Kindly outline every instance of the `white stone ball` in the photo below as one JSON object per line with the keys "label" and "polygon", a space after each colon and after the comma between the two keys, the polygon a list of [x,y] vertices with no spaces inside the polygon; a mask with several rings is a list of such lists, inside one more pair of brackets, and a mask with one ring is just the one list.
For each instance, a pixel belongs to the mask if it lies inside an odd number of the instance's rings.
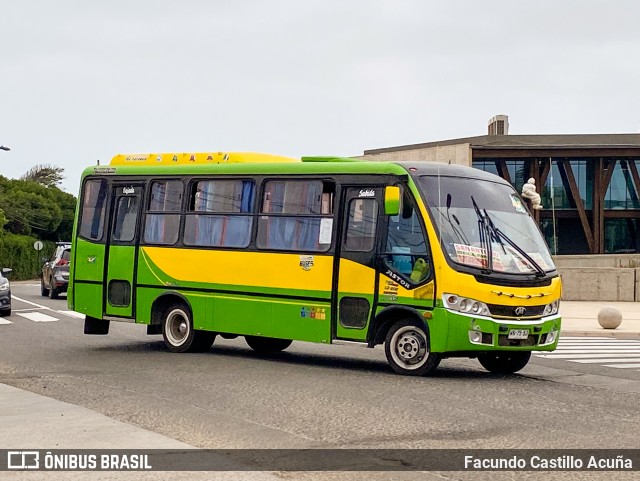
{"label": "white stone ball", "polygon": [[598,314],[598,322],[602,328],[607,329],[615,329],[620,326],[622,320],[622,316],[621,312],[617,308],[611,307],[603,307]]}

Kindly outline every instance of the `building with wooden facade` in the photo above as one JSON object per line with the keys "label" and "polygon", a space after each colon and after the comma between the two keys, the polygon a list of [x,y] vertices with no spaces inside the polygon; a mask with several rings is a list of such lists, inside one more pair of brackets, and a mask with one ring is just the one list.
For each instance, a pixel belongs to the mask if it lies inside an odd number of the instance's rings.
{"label": "building with wooden facade", "polygon": [[490,121],[489,132],[500,132],[504,133],[368,150],[360,158],[374,160],[413,160],[436,161],[466,165],[494,173],[511,182],[519,193],[529,178],[533,178],[542,199],[542,209],[534,212],[552,254],[615,254],[640,253],[640,134],[519,135],[508,135],[508,121],[506,116],[496,116]]}

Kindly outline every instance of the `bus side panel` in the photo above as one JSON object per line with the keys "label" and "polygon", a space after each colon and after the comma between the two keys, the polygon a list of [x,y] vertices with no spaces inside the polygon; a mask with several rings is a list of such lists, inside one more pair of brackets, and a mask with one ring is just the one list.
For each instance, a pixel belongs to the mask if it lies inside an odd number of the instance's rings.
{"label": "bus side panel", "polygon": [[103,289],[102,285],[81,283],[75,282],[75,299],[74,310],[88,316],[100,319],[103,315],[102,308],[102,295]]}
{"label": "bus side panel", "polygon": [[[330,342],[330,298],[333,261],[332,256],[270,253],[250,253],[227,251],[143,247],[139,258],[137,282],[141,286],[138,290],[137,317],[142,322],[150,317],[150,306],[156,297],[169,290],[180,293],[192,304],[194,328],[240,335],[252,335],[318,342]],[[303,264],[301,258],[310,259],[309,264]]]}
{"label": "bus side panel", "polygon": [[73,302],[74,310],[93,317],[102,318],[103,310],[102,302],[103,300],[103,284],[105,249],[103,244],[92,243],[77,237],[74,249],[73,270]]}
{"label": "bus side panel", "polygon": [[294,303],[278,302],[273,305],[274,321],[271,337],[300,340],[305,341],[325,343],[330,343],[331,337],[331,319],[330,304],[313,301],[306,302],[305,301]]}

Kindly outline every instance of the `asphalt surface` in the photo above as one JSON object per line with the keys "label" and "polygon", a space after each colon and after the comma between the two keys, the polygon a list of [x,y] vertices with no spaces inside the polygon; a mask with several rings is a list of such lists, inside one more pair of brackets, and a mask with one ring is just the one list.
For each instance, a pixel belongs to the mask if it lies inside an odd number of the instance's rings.
{"label": "asphalt surface", "polygon": [[[241,340],[217,340],[210,353],[180,355],[167,352],[159,336],[146,336],[143,326],[113,323],[109,336],[83,336],[81,319],[66,312],[66,301],[41,298],[36,285],[14,283],[14,314],[0,328],[0,384],[1,417],[0,448],[118,448],[122,447],[273,448],[594,448],[603,446],[617,449],[638,447],[640,371],[537,357],[519,375],[503,376],[486,373],[475,360],[447,359],[431,378],[413,378],[394,375],[387,366],[382,350],[295,343],[286,352],[271,356],[258,356]],[[322,474],[317,478],[311,473],[241,473],[238,479],[247,479],[250,475],[302,479],[360,479],[352,473]],[[422,473],[421,479],[480,479],[477,473]],[[367,478],[388,480],[411,475],[380,473]],[[579,473],[554,473],[560,479],[589,479]],[[25,317],[21,314],[39,313],[57,320],[37,316]],[[34,472],[23,479],[39,479]],[[519,473],[518,479],[526,479],[529,473]],[[90,479],[120,479],[115,476]],[[510,479],[501,474],[493,479]]]}

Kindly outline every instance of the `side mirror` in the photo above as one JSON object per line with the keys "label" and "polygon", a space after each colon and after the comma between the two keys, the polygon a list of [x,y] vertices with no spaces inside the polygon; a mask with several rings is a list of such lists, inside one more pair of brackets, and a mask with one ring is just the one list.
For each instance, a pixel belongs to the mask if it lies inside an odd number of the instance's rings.
{"label": "side mirror", "polygon": [[399,214],[400,210],[400,204],[401,198],[400,187],[396,186],[387,186],[385,189],[384,196],[385,214],[391,216],[395,216]]}
{"label": "side mirror", "polygon": [[12,269],[10,268],[2,268],[2,274],[5,276],[11,273],[12,271]]}

